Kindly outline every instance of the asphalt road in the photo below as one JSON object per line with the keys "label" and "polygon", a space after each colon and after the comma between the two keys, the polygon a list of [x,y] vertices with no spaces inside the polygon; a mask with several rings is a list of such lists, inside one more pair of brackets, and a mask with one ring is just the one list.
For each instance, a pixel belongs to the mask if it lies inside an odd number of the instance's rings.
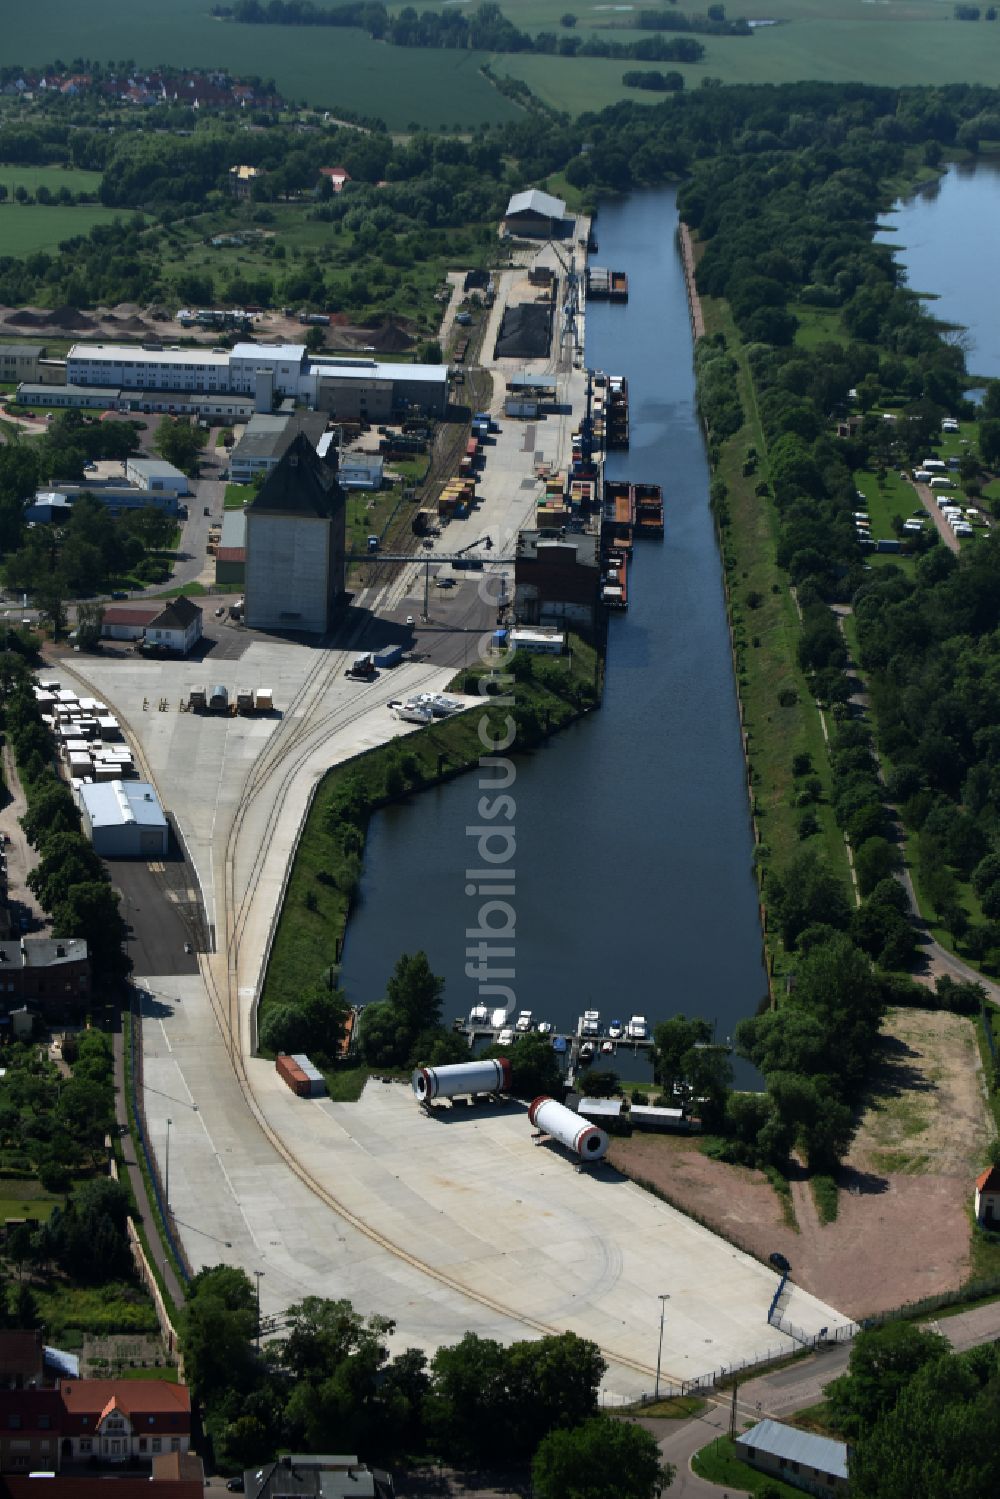
{"label": "asphalt road", "polygon": [[204,923],[198,921],[198,910],[191,898],[191,889],[196,888],[196,881],[183,860],[178,858],[167,863],[149,863],[139,860],[105,860],[112,884],[120,894],[122,913],[130,932],[127,947],[135,975],[170,975],[198,972],[196,949],[203,942]]}

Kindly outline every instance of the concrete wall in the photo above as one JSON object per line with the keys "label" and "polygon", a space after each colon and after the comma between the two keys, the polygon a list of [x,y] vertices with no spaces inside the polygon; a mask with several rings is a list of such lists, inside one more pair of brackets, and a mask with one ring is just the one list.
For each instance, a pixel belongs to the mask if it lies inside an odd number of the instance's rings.
{"label": "concrete wall", "polygon": [[[247,515],[245,590],[245,623],[252,628],[324,633],[328,627],[335,581],[330,555],[334,551],[333,524],[328,519],[251,511]],[[342,535],[345,515],[341,509],[339,529]]]}

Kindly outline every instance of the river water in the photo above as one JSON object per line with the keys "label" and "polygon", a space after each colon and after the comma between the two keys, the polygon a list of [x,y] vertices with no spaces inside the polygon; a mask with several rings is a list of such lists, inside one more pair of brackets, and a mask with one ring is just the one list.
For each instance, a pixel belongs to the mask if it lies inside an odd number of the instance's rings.
{"label": "river water", "polygon": [[[666,511],[666,542],[638,542],[630,577],[630,612],[611,621],[604,708],[517,762],[516,798],[516,1005],[567,1030],[584,1008],[598,1008],[604,1020],[640,1013],[652,1024],[681,1011],[714,1021],[721,1041],[766,993],[744,769],[717,547],[708,501],[709,470],[696,418],[688,308],[677,246],[675,192],[665,188],[603,207],[597,222],[600,263],[629,273],[631,301],[624,307],[590,303],[585,320],[589,366],[628,376],[631,404],[631,450],[609,457],[608,476],[662,484]],[[466,827],[478,824],[479,775],[473,773],[375,816],[370,827],[359,904],[348,928],[342,982],[355,1003],[378,999],[399,953],[423,949],[446,982],[445,1014],[467,1014],[480,997],[465,971],[466,929],[475,926],[480,899],[466,896],[465,869],[480,862]],[[756,1074],[737,1062],[737,1079],[751,1086]]]}
{"label": "river water", "polygon": [[987,158],[973,163],[957,165],[910,198],[899,200],[880,222],[884,232],[878,237],[895,249],[897,258],[906,268],[908,285],[918,292],[934,294],[935,300],[927,304],[933,316],[968,330],[967,367],[972,374],[1000,379],[1000,299],[996,297],[994,259],[1000,225],[1000,163]]}

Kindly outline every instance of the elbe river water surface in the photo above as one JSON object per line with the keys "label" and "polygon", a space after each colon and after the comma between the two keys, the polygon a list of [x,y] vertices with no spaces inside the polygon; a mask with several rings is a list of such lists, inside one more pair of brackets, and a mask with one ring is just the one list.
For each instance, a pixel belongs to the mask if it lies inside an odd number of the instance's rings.
{"label": "elbe river water surface", "polygon": [[[695,410],[690,322],[677,245],[675,191],[664,188],[602,207],[596,226],[600,263],[629,273],[628,306],[588,305],[585,352],[590,367],[627,376],[631,403],[631,451],[609,457],[607,475],[663,485],[667,538],[636,543],[628,614],[611,620],[606,690],[602,709],[517,762],[515,831],[516,1005],[568,1031],[584,1008],[599,1008],[603,1021],[642,1013],[651,1025],[680,1011],[714,1020],[721,1041],[766,993],[744,766],[717,548],[708,500],[709,470]],[[398,955],[422,948],[446,982],[445,1015],[465,1014],[480,1000],[476,982],[466,976],[466,929],[476,925],[479,900],[465,896],[465,869],[479,863],[467,826],[478,824],[479,776],[474,772],[372,818],[359,897],[344,947],[343,984],[354,1003],[379,999]],[[737,1063],[737,1077],[752,1085],[753,1069]]]}

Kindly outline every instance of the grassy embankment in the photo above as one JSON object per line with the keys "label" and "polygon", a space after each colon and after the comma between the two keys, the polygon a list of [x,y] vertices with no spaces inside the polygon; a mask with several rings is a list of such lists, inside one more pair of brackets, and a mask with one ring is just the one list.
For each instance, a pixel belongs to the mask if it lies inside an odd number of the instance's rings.
{"label": "grassy embankment", "polygon": [[[291,1004],[337,961],[359,873],[358,860],[344,853],[328,830],[328,809],[332,796],[348,777],[359,782],[369,815],[380,807],[451,778],[475,765],[484,751],[479,735],[480,710],[474,710],[434,724],[332,768],[318,787],[298,843],[264,981],[261,1000],[261,1019],[272,1005]],[[516,712],[535,716],[537,736],[525,734],[518,741],[523,748],[573,721],[584,711],[602,667],[595,649],[573,637],[570,657],[534,664],[533,679],[519,681],[514,688]],[[458,690],[475,691],[481,669],[460,673],[455,685]],[[402,774],[403,792],[393,796],[387,789]],[[350,1093],[363,1069],[359,1069],[353,1081],[344,1073],[343,1084]],[[484,713],[490,698],[483,697]]]}
{"label": "grassy embankment", "polygon": [[[726,482],[729,522],[720,535],[734,646],[735,664],[747,738],[748,772],[751,778],[752,807],[759,832],[758,867],[784,866],[800,845],[793,757],[806,752],[823,787],[822,800],[813,807],[821,828],[811,839],[821,847],[832,869],[848,883],[850,878],[844,842],[830,806],[831,777],[822,720],[796,656],[801,624],[787,582],[777,563],[777,519],[771,498],[758,496],[756,487],[767,480],[767,450],[746,357],[727,306],[715,299],[702,299],[707,333],[723,332],[739,368],[738,386],[745,417],[743,428],[723,444],[713,476]],[[769,931],[766,941],[775,974],[782,971],[783,951],[775,933]],[[751,445],[761,458],[755,474],[743,475],[744,455]]]}

